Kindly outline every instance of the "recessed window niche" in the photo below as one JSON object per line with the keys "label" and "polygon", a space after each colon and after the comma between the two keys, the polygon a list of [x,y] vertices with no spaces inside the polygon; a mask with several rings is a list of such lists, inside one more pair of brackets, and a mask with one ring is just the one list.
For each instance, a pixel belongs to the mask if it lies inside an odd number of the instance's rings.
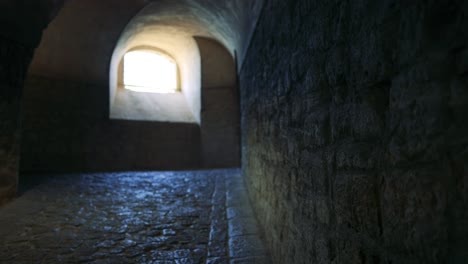
{"label": "recessed window niche", "polygon": [[114,91],[110,95],[110,119],[117,119],[143,121],[178,122],[179,123],[196,123],[198,122],[187,102],[187,97],[182,88],[180,69],[178,62],[169,54],[155,47],[145,47],[131,49],[124,53],[119,62],[116,70],[117,84]]}

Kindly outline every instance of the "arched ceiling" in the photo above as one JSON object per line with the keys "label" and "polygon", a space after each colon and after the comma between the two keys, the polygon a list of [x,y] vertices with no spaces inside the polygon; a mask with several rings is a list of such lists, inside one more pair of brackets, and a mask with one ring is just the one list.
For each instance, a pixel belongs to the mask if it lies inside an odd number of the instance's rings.
{"label": "arched ceiling", "polygon": [[262,5],[262,1],[256,1],[234,0],[227,1],[211,0],[160,0],[150,2],[130,23],[122,36],[124,40],[132,37],[138,36],[143,38],[152,36],[156,40],[155,34],[162,32],[178,36],[196,36],[211,37],[218,40],[225,45],[232,54],[237,51],[239,57],[243,58],[251,34],[253,30]]}
{"label": "arched ceiling", "polygon": [[39,46],[36,51],[28,73],[54,78],[87,82],[99,84],[106,84],[108,77],[108,70],[111,56],[121,33],[131,19],[148,3],[144,0],[68,0],[58,14],[56,18],[52,21],[44,32]]}
{"label": "arched ceiling", "polygon": [[213,38],[222,43],[232,54],[237,53],[238,59],[242,61],[257,19],[263,4],[263,0],[224,0],[116,0],[68,0],[56,18],[45,31],[40,45],[36,51],[29,73],[42,76],[98,83],[108,83],[110,62],[114,51],[121,53],[133,46],[147,44],[158,43],[158,47],[172,53],[187,43],[188,39],[194,36],[201,36]]}

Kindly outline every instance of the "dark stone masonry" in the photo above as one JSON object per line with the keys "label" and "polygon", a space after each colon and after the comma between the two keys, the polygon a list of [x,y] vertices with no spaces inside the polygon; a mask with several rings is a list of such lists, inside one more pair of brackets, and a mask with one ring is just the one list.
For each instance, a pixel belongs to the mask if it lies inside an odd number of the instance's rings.
{"label": "dark stone masonry", "polygon": [[468,1],[278,1],[267,1],[259,21],[241,72],[243,171],[261,225],[267,229],[267,244],[276,263],[468,263],[468,169],[468,128],[467,124],[468,102]]}

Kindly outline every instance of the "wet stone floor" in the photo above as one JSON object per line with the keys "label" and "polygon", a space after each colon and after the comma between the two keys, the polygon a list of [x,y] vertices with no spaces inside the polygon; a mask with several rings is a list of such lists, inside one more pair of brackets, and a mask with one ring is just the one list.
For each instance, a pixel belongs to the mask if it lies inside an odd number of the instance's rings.
{"label": "wet stone floor", "polygon": [[216,171],[119,173],[56,175],[31,188],[14,201],[0,208],[0,263],[187,263],[269,263],[267,255],[261,239],[261,233],[255,220],[239,170],[214,170]]}

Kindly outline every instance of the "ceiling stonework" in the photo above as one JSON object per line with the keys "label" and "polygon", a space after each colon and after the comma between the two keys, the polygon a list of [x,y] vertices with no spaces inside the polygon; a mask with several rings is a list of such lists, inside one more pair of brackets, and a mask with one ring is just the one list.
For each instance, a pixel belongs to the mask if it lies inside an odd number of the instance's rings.
{"label": "ceiling stonework", "polygon": [[114,51],[120,48],[125,49],[137,43],[157,41],[163,50],[164,46],[172,47],[175,41],[181,40],[180,45],[187,42],[187,37],[200,36],[216,39],[225,46],[232,54],[236,53],[238,60],[242,61],[263,4],[263,0],[252,1],[240,0],[155,0],[151,1],[141,0],[68,0],[55,18],[45,30],[40,44],[36,51],[29,73],[34,75],[98,83],[109,83],[109,68]]}

